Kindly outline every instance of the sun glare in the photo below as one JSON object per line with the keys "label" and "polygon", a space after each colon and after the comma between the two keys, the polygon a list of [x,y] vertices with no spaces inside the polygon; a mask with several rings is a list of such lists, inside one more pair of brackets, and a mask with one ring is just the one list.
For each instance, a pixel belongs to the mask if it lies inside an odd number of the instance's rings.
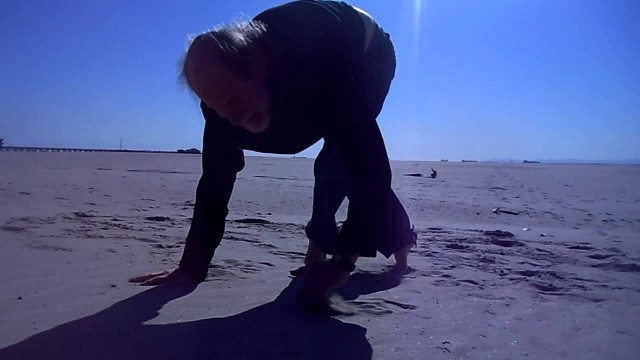
{"label": "sun glare", "polygon": [[422,0],[415,0],[414,14],[413,23],[414,30],[413,45],[413,50],[416,54],[417,53],[419,41],[420,25],[420,21],[422,6]]}
{"label": "sun glare", "polygon": [[[413,73],[417,72],[419,68],[419,53],[421,16],[422,6],[422,0],[415,0],[413,10],[412,39],[409,55],[409,70]],[[409,119],[413,122],[417,121],[417,108],[416,110],[417,99],[412,97],[410,100],[409,115]],[[413,89],[416,85],[412,79],[409,86]],[[415,94],[415,91],[410,92]]]}

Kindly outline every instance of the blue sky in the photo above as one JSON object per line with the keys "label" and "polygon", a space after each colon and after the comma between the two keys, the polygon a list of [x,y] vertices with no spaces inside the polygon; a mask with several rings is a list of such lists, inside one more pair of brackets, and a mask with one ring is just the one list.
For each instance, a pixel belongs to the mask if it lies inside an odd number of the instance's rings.
{"label": "blue sky", "polygon": [[[640,159],[640,1],[604,0],[506,0],[484,1],[354,0],[350,3],[368,10],[393,38],[398,56],[397,75],[379,121],[391,159],[417,160],[514,158],[519,159]],[[117,148],[122,137],[126,148],[168,150],[201,146],[203,123],[196,100],[176,85],[176,61],[184,50],[186,35],[200,32],[244,14],[247,18],[284,1],[264,0],[151,1],[26,0],[0,2],[0,42],[3,48],[0,63],[0,135],[8,145],[64,146]],[[317,145],[301,155],[315,156]]]}

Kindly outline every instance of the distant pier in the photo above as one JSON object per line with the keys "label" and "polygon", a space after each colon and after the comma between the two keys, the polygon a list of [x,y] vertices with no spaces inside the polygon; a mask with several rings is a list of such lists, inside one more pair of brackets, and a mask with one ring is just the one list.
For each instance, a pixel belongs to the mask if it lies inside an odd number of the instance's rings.
{"label": "distant pier", "polygon": [[0,151],[19,152],[124,152],[125,150],[99,149],[68,148],[42,147],[33,147],[11,146],[5,146],[0,148]]}
{"label": "distant pier", "polygon": [[187,151],[183,150],[181,151],[163,151],[141,150],[131,150],[109,149],[74,148],[43,147],[34,147],[12,146],[0,146],[0,151],[11,152],[98,152],[121,153],[169,153],[173,154],[177,153],[186,154],[196,154],[200,152]]}

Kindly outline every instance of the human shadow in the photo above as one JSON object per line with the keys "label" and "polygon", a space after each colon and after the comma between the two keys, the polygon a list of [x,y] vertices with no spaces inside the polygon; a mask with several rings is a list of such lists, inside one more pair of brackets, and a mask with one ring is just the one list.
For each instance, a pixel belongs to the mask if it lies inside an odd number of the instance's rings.
{"label": "human shadow", "polygon": [[340,296],[346,300],[354,300],[361,296],[386,290],[397,287],[403,280],[405,273],[393,270],[389,270],[381,273],[365,272],[359,272],[352,274],[347,283],[341,288],[337,292]]}
{"label": "human shadow", "polygon": [[306,312],[295,305],[296,293],[302,279],[294,279],[273,301],[232,316],[161,325],[146,325],[142,323],[155,317],[162,306],[170,301],[190,293],[194,290],[162,286],[153,288],[119,302],[100,312],[47,330],[0,350],[0,359],[39,359],[43,358],[68,359],[104,358],[130,359],[172,359],[179,358],[200,359],[204,358],[239,359],[372,359],[372,348],[366,338],[366,329],[357,325],[346,323],[326,315]]}

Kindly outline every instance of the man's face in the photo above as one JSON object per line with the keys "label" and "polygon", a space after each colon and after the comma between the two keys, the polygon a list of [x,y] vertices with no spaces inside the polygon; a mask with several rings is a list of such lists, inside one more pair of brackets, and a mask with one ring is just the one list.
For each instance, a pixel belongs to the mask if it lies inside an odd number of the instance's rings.
{"label": "man's face", "polygon": [[193,43],[185,63],[187,76],[191,87],[196,94],[209,108],[213,109],[222,117],[226,119],[234,126],[240,126],[253,133],[259,133],[265,131],[270,123],[270,97],[267,86],[265,66],[257,66],[254,72],[255,76],[248,80],[237,75],[225,66],[218,49],[205,41],[198,41]]}

